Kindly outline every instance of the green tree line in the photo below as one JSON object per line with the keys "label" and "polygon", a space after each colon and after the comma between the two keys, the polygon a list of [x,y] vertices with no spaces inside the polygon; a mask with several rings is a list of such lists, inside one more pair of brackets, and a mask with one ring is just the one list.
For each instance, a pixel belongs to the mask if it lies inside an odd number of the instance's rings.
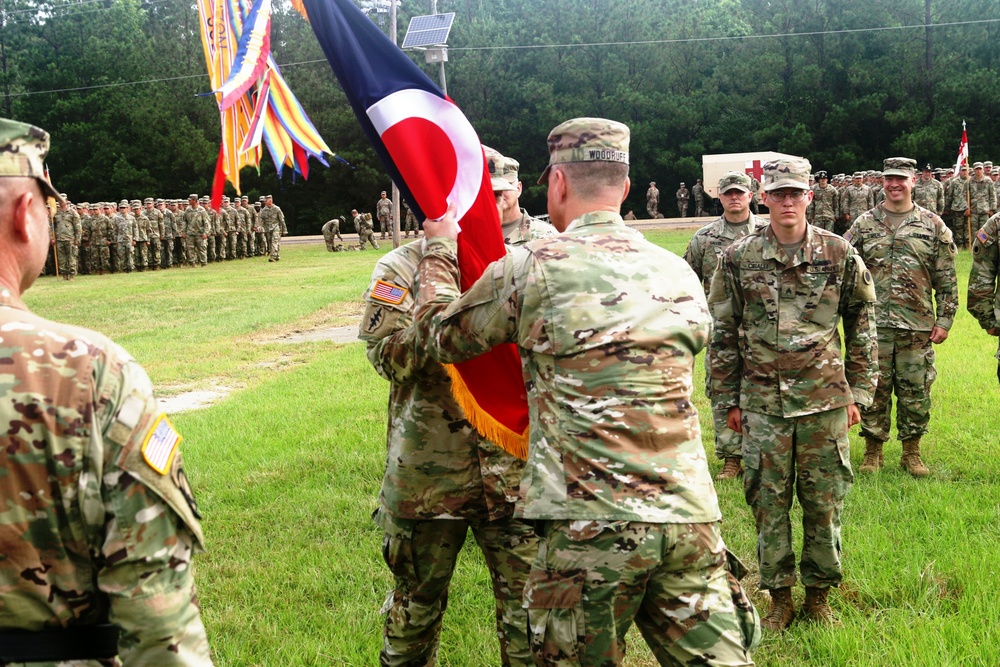
{"label": "green tree line", "polygon": [[[996,66],[1000,61],[1000,3],[965,0],[898,0],[892,3],[839,0],[439,0],[438,11],[456,11],[446,70],[449,95],[464,109],[485,143],[521,161],[525,206],[534,213],[545,212],[544,188],[534,183],[547,161],[545,138],[549,130],[567,117],[590,115],[620,119],[632,128],[632,176],[636,186],[625,207],[644,211],[645,182],[656,180],[665,194],[700,175],[702,154],[774,150],[807,156],[815,166],[832,172],[880,168],[882,158],[899,154],[942,165],[954,161],[963,120],[968,122],[972,158],[1000,160],[1000,129],[993,121],[1000,108]],[[74,200],[96,201],[151,196],[180,197],[209,191],[220,135],[219,114],[209,89],[195,7],[189,0],[0,0],[0,113],[44,127],[54,135],[49,165],[54,182]],[[246,168],[241,176],[244,195],[273,194],[286,213],[291,233],[316,233],[324,221],[351,209],[370,210],[389,180],[363,136],[306,22],[285,3],[275,3],[271,49],[293,91],[331,148],[352,165],[312,163],[308,180],[296,179],[289,168],[279,177],[266,151],[259,172]],[[430,13],[430,0],[405,0],[400,7],[400,36],[411,16]],[[417,52],[411,54],[436,81],[438,72]]]}

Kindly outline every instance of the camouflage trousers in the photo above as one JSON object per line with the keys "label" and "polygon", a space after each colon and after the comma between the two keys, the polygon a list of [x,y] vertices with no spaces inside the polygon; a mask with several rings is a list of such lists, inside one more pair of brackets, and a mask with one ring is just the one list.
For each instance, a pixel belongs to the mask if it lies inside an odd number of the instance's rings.
{"label": "camouflage trousers", "polygon": [[846,407],[790,419],[743,410],[743,461],[746,468],[744,483],[745,498],[754,515],[758,536],[757,546],[761,589],[772,589],[792,586],[797,581],[790,515],[794,492],[803,510],[803,541],[800,568],[802,582],[807,586],[826,587],[838,585],[842,579],[841,558],[841,516],[844,500],[853,483]]}
{"label": "camouflage trousers", "polygon": [[946,224],[953,233],[953,239],[959,249],[969,249],[969,225],[973,225],[972,227],[973,233],[981,227],[974,226],[974,222],[966,218],[963,211],[947,211],[943,218]]}
{"label": "camouflage trousers", "polygon": [[832,218],[825,217],[821,217],[814,220],[812,224],[815,226],[831,232],[835,232],[835,220]]}
{"label": "camouflage trousers", "polygon": [[382,239],[386,239],[386,234],[392,232],[392,219],[391,215],[384,215],[378,216],[379,228],[380,234]]}
{"label": "camouflage trousers", "polygon": [[74,246],[72,241],[56,241],[56,248],[58,263],[58,267],[60,275],[70,277],[75,276],[77,271],[77,258]]}
{"label": "camouflage trousers", "polygon": [[415,237],[419,235],[419,228],[416,217],[412,212],[408,212],[405,218],[405,234],[408,236],[410,232],[413,232]]}
{"label": "camouflage trousers", "polygon": [[199,264],[204,267],[208,261],[208,243],[212,237],[206,238],[195,235],[190,235],[186,237],[186,253],[188,261],[191,265]]}
{"label": "camouflage trousers", "polygon": [[160,253],[161,249],[161,240],[158,238],[150,238],[148,251],[149,255],[149,268],[154,269],[154,270],[159,268],[161,263],[161,257]]}
{"label": "camouflage trousers", "polygon": [[270,259],[275,260],[280,260],[280,254],[281,230],[279,226],[275,226],[270,230],[268,247],[269,247]]}
{"label": "camouflage trousers", "polygon": [[436,665],[443,617],[447,605],[450,582],[455,569],[456,561],[470,528],[483,554],[491,576],[495,602],[495,613],[502,665],[522,666],[531,664],[527,633],[527,613],[522,606],[522,593],[538,549],[538,539],[531,524],[510,518],[493,521],[455,520],[406,520],[396,518],[379,509],[373,517],[383,530],[383,556],[394,578],[394,589],[389,595],[383,608],[386,615],[380,663],[384,666],[422,667]]}
{"label": "camouflage trousers", "polygon": [[[742,435],[731,430],[727,425],[728,409],[713,409],[712,413],[715,438],[715,453],[717,458],[722,459],[728,457],[742,457]],[[705,392],[707,397],[711,399],[711,380],[710,357],[706,352],[704,361],[706,373]]]}
{"label": "camouflage trousers", "polygon": [[161,268],[170,268],[173,263],[173,249],[174,243],[173,238],[167,238],[162,240],[161,263]]}
{"label": "camouflage trousers", "polygon": [[891,423],[892,395],[896,395],[897,427],[899,440],[906,440],[927,434],[930,417],[931,399],[931,386],[936,378],[935,355],[929,331],[916,331],[879,327],[877,331],[880,374],[872,406],[862,409],[861,435],[883,442],[889,439]]}
{"label": "camouflage trousers", "polygon": [[130,272],[134,270],[134,249],[130,241],[117,242],[116,251],[116,263],[117,271],[122,272]]}
{"label": "camouflage trousers", "polygon": [[687,217],[689,203],[685,200],[678,200],[678,210],[681,218]]}
{"label": "camouflage trousers", "polygon": [[364,251],[366,243],[370,243],[373,249],[378,250],[379,246],[374,237],[374,233],[370,230],[358,231],[360,249]]}
{"label": "camouflage trousers", "polygon": [[650,218],[656,218],[658,213],[657,208],[658,210],[658,204],[657,200],[652,202],[647,202],[647,213]]}
{"label": "camouflage trousers", "polygon": [[536,665],[563,667],[616,666],[624,660],[626,633],[634,621],[661,665],[752,665],[751,653],[761,639],[757,613],[736,578],[729,571],[727,554],[718,523],[698,524],[657,524],[623,521],[543,521],[540,549],[525,592],[531,643]]}
{"label": "camouflage trousers", "polygon": [[148,265],[148,248],[147,241],[138,241],[135,247],[135,266],[140,271],[144,271]]}

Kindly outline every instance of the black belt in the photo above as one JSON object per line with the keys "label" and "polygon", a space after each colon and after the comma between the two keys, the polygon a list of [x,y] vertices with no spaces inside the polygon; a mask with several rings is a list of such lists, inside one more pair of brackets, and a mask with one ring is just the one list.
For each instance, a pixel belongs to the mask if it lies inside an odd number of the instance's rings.
{"label": "black belt", "polygon": [[22,632],[0,631],[0,662],[48,662],[72,660],[91,660],[105,658],[113,658],[118,655],[119,627],[109,624],[91,626],[78,626],[60,629],[51,629],[34,632]]}

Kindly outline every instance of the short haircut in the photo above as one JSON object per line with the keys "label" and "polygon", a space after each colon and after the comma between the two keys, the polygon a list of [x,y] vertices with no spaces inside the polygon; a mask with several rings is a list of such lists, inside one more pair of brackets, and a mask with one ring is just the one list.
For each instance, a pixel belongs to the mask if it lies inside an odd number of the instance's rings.
{"label": "short haircut", "polygon": [[562,171],[574,188],[582,193],[609,188],[616,188],[623,187],[629,172],[629,165],[619,162],[590,161],[586,162],[562,163],[552,166]]}

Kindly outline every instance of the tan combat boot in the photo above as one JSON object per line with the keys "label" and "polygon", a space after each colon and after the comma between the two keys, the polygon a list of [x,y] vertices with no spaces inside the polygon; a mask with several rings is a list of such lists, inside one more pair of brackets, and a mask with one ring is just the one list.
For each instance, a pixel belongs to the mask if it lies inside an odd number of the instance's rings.
{"label": "tan combat boot", "polygon": [[883,443],[871,438],[866,438],[866,448],[863,462],[859,469],[859,472],[866,473],[875,472],[881,468],[884,462],[883,451]]}
{"label": "tan combat boot", "polygon": [[728,456],[724,458],[724,465],[722,470],[716,478],[717,481],[739,478],[743,476],[744,472],[741,465],[741,457],[732,457]]}
{"label": "tan combat boot", "polygon": [[789,627],[793,620],[795,615],[795,611],[790,587],[784,587],[771,590],[770,595],[772,600],[769,612],[761,621],[763,629],[773,632],[779,632]]}
{"label": "tan combat boot", "polygon": [[808,620],[824,625],[833,625],[837,622],[832,610],[828,603],[828,588],[810,587],[806,587],[806,596],[803,609]]}
{"label": "tan combat boot", "polygon": [[922,461],[919,452],[920,438],[914,438],[902,441],[902,449],[901,466],[914,477],[923,477],[930,474],[929,470]]}

